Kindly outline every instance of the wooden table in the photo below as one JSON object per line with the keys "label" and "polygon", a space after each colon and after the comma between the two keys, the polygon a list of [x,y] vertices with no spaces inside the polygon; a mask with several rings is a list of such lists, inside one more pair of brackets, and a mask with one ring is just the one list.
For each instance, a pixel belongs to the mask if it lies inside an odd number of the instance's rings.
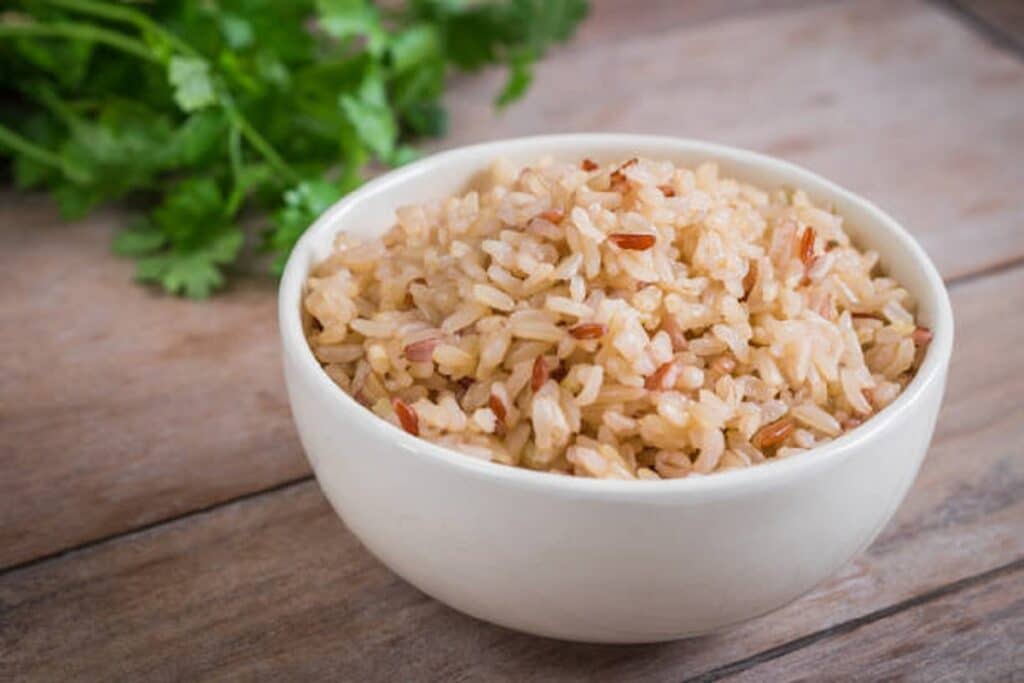
{"label": "wooden table", "polygon": [[0,215],[5,240],[0,281],[0,680],[328,679],[333,680],[767,680],[907,677],[922,680],[1024,680],[1024,93],[1024,18],[1016,1],[958,5],[887,0],[690,2],[602,0],[574,43],[549,55],[527,100],[497,117],[489,107],[499,74],[459,78],[450,99],[453,133],[440,146],[542,132],[609,130],[662,133],[711,139],[772,153],[805,165],[875,200],[911,228],[948,280],[957,318],[957,339],[948,392],[933,447],[908,498],[881,537],[837,576],[793,605],[719,635],[662,645],[605,648],[532,638],[467,618],[418,593],[368,555],[334,515],[312,479],[291,425],[278,360],[273,281],[245,276],[228,293],[202,305],[175,300],[129,284],[131,266],[108,255],[108,236],[122,216],[111,210],[65,226],[46,197],[3,194]]}

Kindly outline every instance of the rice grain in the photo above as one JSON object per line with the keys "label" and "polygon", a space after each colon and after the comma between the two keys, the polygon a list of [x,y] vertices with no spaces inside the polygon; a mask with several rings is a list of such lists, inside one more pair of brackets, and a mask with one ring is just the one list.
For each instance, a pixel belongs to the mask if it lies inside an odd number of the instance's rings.
{"label": "rice grain", "polygon": [[395,227],[380,239],[362,240],[339,234],[333,254],[312,269],[302,300],[310,348],[330,379],[370,410],[409,433],[486,461],[578,476],[649,480],[688,477],[744,468],[810,451],[854,428],[897,399],[926,354],[933,332],[916,321],[914,304],[898,282],[878,272],[879,254],[857,249],[846,234],[841,217],[813,204],[803,191],[760,188],[721,175],[713,162],[686,169],[667,162],[635,158],[603,165],[586,158],[574,165],[547,161],[521,170],[499,163],[486,185],[466,194],[397,210]]}

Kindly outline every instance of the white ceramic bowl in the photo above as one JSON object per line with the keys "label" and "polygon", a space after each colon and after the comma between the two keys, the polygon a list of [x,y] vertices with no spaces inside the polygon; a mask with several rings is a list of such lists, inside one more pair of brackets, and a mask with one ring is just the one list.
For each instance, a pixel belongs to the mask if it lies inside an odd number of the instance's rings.
{"label": "white ceramic bowl", "polygon": [[[944,389],[953,336],[952,312],[943,282],[926,254],[907,232],[877,207],[828,181],[792,164],[746,151],[690,140],[648,136],[581,134],[514,139],[448,151],[383,175],[335,204],[304,235],[290,257],[280,286],[279,317],[288,393],[301,440],[324,493],[349,528],[375,556],[415,587],[456,609],[491,622],[535,634],[572,640],[622,643],[662,641],[709,632],[774,610],[813,588],[871,542],[894,513],[914,479],[930,441]],[[715,159],[726,173],[767,187],[785,185],[804,188],[814,199],[834,204],[858,245],[879,251],[883,264],[918,300],[920,320],[935,333],[921,369],[899,399],[863,425],[831,443],[776,463],[699,478],[651,482],[609,481],[557,476],[483,462],[415,438],[374,416],[337,387],[322,371],[304,340],[300,322],[300,295],[310,266],[328,254],[335,233],[377,234],[393,226],[395,207],[456,193],[497,157],[528,164],[544,156],[576,161],[586,156],[603,163],[637,155],[689,164]]]}

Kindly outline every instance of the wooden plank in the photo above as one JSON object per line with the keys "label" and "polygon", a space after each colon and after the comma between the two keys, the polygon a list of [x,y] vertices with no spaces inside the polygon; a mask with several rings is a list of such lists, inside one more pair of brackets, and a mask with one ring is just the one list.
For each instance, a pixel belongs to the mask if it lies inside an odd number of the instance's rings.
{"label": "wooden plank", "polygon": [[1018,399],[1024,392],[1024,319],[1024,267],[957,286],[953,295],[959,330],[949,389],[935,443],[907,500],[879,540],[831,581],[782,611],[715,636],[661,645],[625,648],[567,644],[518,634],[465,617],[423,596],[379,565],[345,530],[311,481],[228,505],[0,576],[0,663],[1,677],[43,679],[240,678],[387,680],[412,678],[492,680],[682,680],[754,655],[1024,557],[1024,457],[1024,405]]}
{"label": "wooden plank", "polygon": [[108,254],[113,214],[105,213],[78,224],[62,225],[47,201],[36,197],[0,202],[0,222],[5,236],[4,299],[0,329],[0,458],[0,566],[16,563],[100,536],[137,527],[309,473],[295,434],[284,394],[276,331],[274,285],[269,279],[243,282],[229,295],[199,304],[157,295],[131,283],[131,265]]}
{"label": "wooden plank", "polygon": [[[807,165],[857,189],[893,211],[921,238],[947,276],[957,276],[1024,255],[1019,188],[1024,185],[1024,117],[1024,67],[944,14],[920,3],[859,2],[722,17],[721,3],[661,3],[657,22],[644,11],[629,12],[641,34],[614,34],[625,3],[599,4],[593,38],[581,36],[584,46],[557,52],[539,69],[537,85],[528,100],[496,119],[489,105],[500,74],[461,79],[452,95],[453,134],[440,144],[451,145],[518,134],[594,129],[657,132],[717,139],[776,153]],[[0,202],[0,222],[13,238],[4,253],[5,277],[15,284],[0,312],[0,450],[5,475],[0,480],[0,567],[9,566],[304,476],[309,473],[291,429],[278,369],[272,282],[260,278],[244,282],[226,296],[199,306],[162,297],[128,285],[130,266],[106,254],[107,237],[121,216],[108,212],[75,226],[61,226],[49,204],[34,197]],[[686,18],[704,23],[688,29]]]}
{"label": "wooden plank", "polygon": [[1018,569],[902,612],[890,618],[873,622],[837,637],[828,639],[748,670],[727,680],[736,681],[794,680],[812,672],[820,680],[983,681],[1008,681],[1024,679],[1024,570]]}

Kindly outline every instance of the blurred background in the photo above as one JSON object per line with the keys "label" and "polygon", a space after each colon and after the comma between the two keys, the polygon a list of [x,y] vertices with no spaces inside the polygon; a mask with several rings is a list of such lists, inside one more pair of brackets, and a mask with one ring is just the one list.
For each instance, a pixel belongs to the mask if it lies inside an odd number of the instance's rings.
{"label": "blurred background", "polygon": [[[751,672],[755,681],[811,672],[826,659],[836,676],[892,673],[912,664],[991,680],[1020,672],[1021,603],[995,615],[990,593],[1024,595],[1024,471],[1019,444],[1024,442],[1024,324],[1024,3],[1015,1],[807,0],[516,2],[466,18],[459,2],[414,2],[411,16],[346,1],[310,4],[327,36],[368,55],[356,75],[319,71],[310,88],[347,78],[322,117],[338,124],[320,137],[290,129],[304,113],[274,95],[276,67],[249,52],[273,26],[258,21],[267,3],[204,3],[226,9],[211,26],[181,9],[190,3],[62,2],[19,2],[0,10],[3,188],[0,192],[0,588],[0,678],[130,677],[161,671],[177,678],[350,673],[353,678],[422,673],[438,678],[639,677],[679,680],[693,674]],[[424,153],[500,137],[579,131],[640,132],[706,139],[782,157],[818,172],[879,204],[914,232],[949,283],[960,328],[945,412],[923,473],[892,527],[838,578],[792,607],[724,638],[627,651],[552,644],[482,625],[439,606],[400,582],[360,549],[317,492],[291,424],[279,367],[273,265],[319,209],[367,176]],[[210,135],[211,156],[147,167],[180,126],[213,110],[226,117]],[[91,144],[134,131],[128,114],[99,116],[107,104],[136,99],[157,112],[136,147],[114,142],[116,165]],[[962,590],[973,596],[969,627],[942,621],[953,609],[915,612],[918,595],[941,602]],[[125,32],[154,65],[118,71],[129,55],[95,27]],[[231,113],[232,102],[284,155],[282,171]],[[899,605],[900,620],[865,641],[849,640],[850,624],[876,624]],[[184,52],[157,29],[219,47],[217,54]],[[147,181],[126,194],[103,183],[138,173]],[[90,58],[62,52],[70,39],[101,45]],[[76,171],[98,173],[87,194],[68,188]],[[934,622],[934,634],[900,651],[906,633]],[[101,85],[67,70],[109,68]],[[229,77],[231,48],[253,59]],[[259,78],[248,95],[243,75],[258,66]],[[123,9],[156,18],[152,27]],[[428,85],[404,82],[422,71]]]}

